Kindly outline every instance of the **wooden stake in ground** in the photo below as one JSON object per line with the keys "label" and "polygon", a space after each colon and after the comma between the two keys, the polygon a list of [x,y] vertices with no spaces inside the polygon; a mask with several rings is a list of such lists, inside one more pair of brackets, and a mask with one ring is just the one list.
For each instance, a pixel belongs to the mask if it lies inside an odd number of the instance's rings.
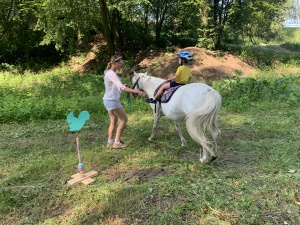
{"label": "wooden stake in ground", "polygon": [[84,165],[82,162],[80,148],[79,136],[78,132],[82,127],[83,126],[85,121],[89,119],[90,115],[87,111],[84,111],[79,114],[78,118],[74,117],[73,112],[70,113],[67,117],[67,121],[70,127],[70,131],[76,131],[76,140],[78,157],[78,161],[79,161],[78,165],[78,169],[79,173],[75,174],[70,177],[74,178],[68,181],[68,185],[72,185],[76,183],[80,182],[86,185],[91,183],[94,182],[94,179],[90,178],[95,176],[99,173],[95,171],[91,171],[87,173],[83,173],[84,169]]}

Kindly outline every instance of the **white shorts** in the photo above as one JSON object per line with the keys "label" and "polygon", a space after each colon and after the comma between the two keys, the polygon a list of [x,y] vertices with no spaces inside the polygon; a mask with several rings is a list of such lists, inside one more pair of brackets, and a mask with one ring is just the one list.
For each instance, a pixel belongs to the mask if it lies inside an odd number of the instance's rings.
{"label": "white shorts", "polygon": [[123,108],[123,107],[119,100],[103,100],[103,103],[105,107],[107,110],[108,111],[115,109],[122,108]]}

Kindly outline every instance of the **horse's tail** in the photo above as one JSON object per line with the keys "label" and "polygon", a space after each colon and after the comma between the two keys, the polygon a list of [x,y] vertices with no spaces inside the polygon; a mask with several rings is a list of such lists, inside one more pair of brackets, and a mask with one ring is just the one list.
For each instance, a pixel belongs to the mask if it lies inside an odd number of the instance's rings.
{"label": "horse's tail", "polygon": [[215,89],[211,89],[206,96],[204,104],[199,108],[198,108],[189,114],[186,119],[186,123],[187,129],[191,137],[197,142],[203,146],[203,148],[207,149],[212,156],[217,156],[213,149],[210,146],[210,142],[206,139],[205,131],[209,131],[213,139],[215,146],[216,144],[216,139],[220,132],[218,128],[217,118],[219,110],[221,106],[221,101],[222,97]]}

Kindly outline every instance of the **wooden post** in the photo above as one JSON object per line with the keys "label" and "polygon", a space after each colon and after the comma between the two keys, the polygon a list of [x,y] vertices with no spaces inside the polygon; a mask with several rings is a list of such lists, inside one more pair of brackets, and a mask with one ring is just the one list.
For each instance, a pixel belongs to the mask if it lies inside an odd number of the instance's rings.
{"label": "wooden post", "polygon": [[67,182],[69,184],[67,185],[72,185],[76,183],[81,182],[86,185],[91,183],[94,182],[94,179],[90,178],[99,174],[95,171],[91,171],[89,172],[84,174],[83,172],[84,166],[82,162],[80,149],[80,145],[78,132],[76,132],[76,140],[78,159],[79,160],[78,167],[78,171],[80,172],[71,176],[74,179],[72,179]]}

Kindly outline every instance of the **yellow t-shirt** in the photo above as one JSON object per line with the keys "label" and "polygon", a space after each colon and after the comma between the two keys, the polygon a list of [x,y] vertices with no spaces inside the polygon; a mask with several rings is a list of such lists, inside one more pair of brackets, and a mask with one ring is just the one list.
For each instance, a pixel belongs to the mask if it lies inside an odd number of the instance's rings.
{"label": "yellow t-shirt", "polygon": [[176,76],[175,82],[181,84],[186,84],[191,76],[191,72],[189,67],[184,65],[180,66],[179,66],[175,74]]}

